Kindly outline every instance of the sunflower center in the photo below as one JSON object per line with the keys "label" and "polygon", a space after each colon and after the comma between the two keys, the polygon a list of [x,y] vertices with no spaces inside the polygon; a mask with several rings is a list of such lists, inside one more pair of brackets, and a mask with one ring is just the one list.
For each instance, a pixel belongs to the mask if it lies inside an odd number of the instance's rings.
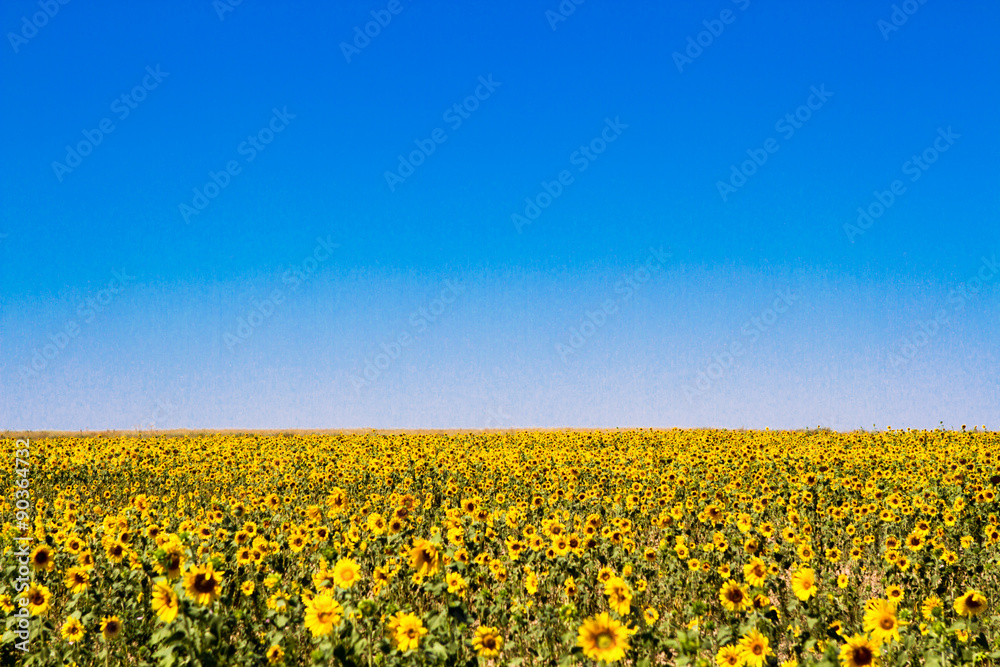
{"label": "sunflower center", "polygon": [[762,655],[764,650],[763,646],[759,643],[755,643],[752,647],[752,651],[754,655],[758,656]]}
{"label": "sunflower center", "polygon": [[729,601],[735,604],[743,601],[744,597],[742,591],[737,588],[733,588],[727,593],[727,597]]}
{"label": "sunflower center", "polygon": [[895,620],[890,617],[884,617],[880,622],[880,627],[884,630],[891,630],[895,625]]}
{"label": "sunflower center", "polygon": [[614,638],[608,633],[601,633],[597,638],[595,643],[598,648],[602,649],[606,649],[614,645]]}
{"label": "sunflower center", "polygon": [[873,655],[871,650],[867,647],[858,647],[853,651],[853,655],[852,657],[854,665],[861,667],[873,664]]}
{"label": "sunflower center", "polygon": [[206,594],[214,592],[215,588],[215,582],[214,578],[207,577],[203,574],[198,574],[195,580],[194,587],[199,593]]}
{"label": "sunflower center", "polygon": [[317,618],[319,622],[323,624],[327,624],[331,620],[332,613],[328,611],[319,611],[317,614]]}

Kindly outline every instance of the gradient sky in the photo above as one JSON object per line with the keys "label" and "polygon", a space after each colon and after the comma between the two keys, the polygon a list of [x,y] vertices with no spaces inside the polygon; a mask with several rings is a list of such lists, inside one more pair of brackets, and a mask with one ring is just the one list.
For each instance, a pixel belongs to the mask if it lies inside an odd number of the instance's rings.
{"label": "gradient sky", "polygon": [[[3,148],[0,177],[0,429],[273,428],[690,427],[952,427],[1000,422],[1000,275],[998,90],[1000,4],[989,2],[902,4],[887,2],[588,2],[444,3],[422,0],[279,3],[261,0],[98,4],[72,1],[47,18],[37,2],[10,0],[0,10]],[[411,170],[398,164],[420,145],[435,147]],[[376,19],[392,19],[366,42],[355,36]],[[526,198],[548,205],[527,225]],[[859,207],[878,212],[883,214],[856,228]]]}

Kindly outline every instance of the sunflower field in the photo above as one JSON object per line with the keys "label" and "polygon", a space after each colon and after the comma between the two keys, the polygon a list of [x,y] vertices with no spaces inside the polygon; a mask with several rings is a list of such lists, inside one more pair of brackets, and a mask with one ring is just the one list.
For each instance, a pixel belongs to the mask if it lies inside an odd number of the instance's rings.
{"label": "sunflower field", "polygon": [[[875,432],[672,430],[458,433],[124,435],[31,438],[26,526],[15,520],[20,483],[9,473],[1,539],[4,553],[0,606],[7,619],[0,650],[3,665],[594,665],[845,665],[1000,665],[1000,528],[996,494],[1000,481],[1000,434],[961,430]],[[21,445],[10,436],[0,440],[10,462]]]}

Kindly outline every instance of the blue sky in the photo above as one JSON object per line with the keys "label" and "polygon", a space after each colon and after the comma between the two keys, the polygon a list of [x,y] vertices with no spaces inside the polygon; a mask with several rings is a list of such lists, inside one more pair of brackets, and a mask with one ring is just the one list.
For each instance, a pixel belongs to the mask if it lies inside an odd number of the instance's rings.
{"label": "blue sky", "polygon": [[996,424],[1000,418],[1000,275],[998,94],[990,75],[1000,67],[996,3],[765,2],[761,0],[661,3],[531,2],[443,4],[424,0],[282,4],[260,0],[117,4],[13,1],[0,12],[3,151],[0,176],[0,429],[213,428],[411,428],[691,426],[796,428],[821,424],[839,428]]}

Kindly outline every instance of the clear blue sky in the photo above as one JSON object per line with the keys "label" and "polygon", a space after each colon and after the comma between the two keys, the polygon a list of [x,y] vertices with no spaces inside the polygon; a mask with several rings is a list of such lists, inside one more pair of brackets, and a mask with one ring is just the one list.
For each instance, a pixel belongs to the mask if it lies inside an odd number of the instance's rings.
{"label": "clear blue sky", "polygon": [[443,3],[426,0],[311,2],[42,3],[12,0],[0,12],[3,146],[0,183],[0,429],[375,427],[608,426],[837,427],[999,424],[1000,278],[998,91],[1000,6],[992,2],[889,2],[587,2]]}

